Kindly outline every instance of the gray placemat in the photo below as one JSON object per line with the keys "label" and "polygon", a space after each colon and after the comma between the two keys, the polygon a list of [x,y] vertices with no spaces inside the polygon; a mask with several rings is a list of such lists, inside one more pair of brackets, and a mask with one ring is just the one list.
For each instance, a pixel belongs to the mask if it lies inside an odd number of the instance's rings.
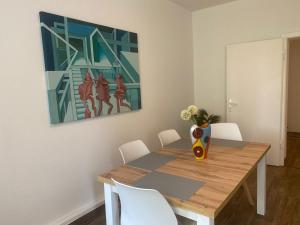
{"label": "gray placemat", "polygon": [[171,156],[165,155],[157,153],[150,153],[142,157],[128,163],[126,164],[134,167],[143,168],[141,169],[152,170],[150,171],[157,169],[168,162],[177,158],[173,156]]}
{"label": "gray placemat", "polygon": [[183,139],[180,139],[176,141],[165,146],[165,148],[169,148],[182,149],[190,149],[192,148],[192,144],[190,139],[185,138],[181,138]]}
{"label": "gray placemat", "polygon": [[[211,140],[211,144],[221,146],[227,147],[242,148],[246,145],[248,144],[248,142],[242,141],[238,141],[223,139],[218,139],[212,138]],[[169,144],[165,146],[165,148],[184,149],[190,149],[193,147],[189,138],[184,138]]]}
{"label": "gray placemat", "polygon": [[157,190],[164,195],[166,195],[170,197],[175,197],[183,201],[184,201],[188,200],[191,196],[205,184],[201,181],[197,181],[185,178],[164,173],[154,171],[152,172],[133,183],[133,186],[141,188],[153,189]]}
{"label": "gray placemat", "polygon": [[227,147],[240,148],[244,148],[248,143],[249,142],[242,141],[238,141],[222,139],[212,139],[212,142],[210,142],[214,145],[222,146]]}

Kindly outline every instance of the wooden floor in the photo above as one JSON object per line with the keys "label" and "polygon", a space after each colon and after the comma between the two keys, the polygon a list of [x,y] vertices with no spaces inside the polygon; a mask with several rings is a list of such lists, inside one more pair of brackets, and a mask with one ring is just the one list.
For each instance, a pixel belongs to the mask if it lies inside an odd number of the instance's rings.
{"label": "wooden floor", "polygon": [[[285,167],[276,167],[268,166],[267,173],[267,213],[264,217],[256,214],[256,209],[248,204],[246,196],[241,188],[219,215],[216,220],[216,225],[300,225],[300,134],[293,133],[289,133],[287,143],[287,156],[285,164]],[[71,225],[105,225],[105,214],[104,207],[100,207],[89,214],[72,223]],[[247,181],[253,196],[256,196],[256,172],[254,172]]]}

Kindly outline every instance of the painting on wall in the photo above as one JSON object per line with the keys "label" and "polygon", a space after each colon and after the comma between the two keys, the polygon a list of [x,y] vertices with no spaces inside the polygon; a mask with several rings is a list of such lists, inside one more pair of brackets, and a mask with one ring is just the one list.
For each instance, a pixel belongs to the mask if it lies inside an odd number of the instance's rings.
{"label": "painting on wall", "polygon": [[136,33],[73,19],[44,12],[40,12],[40,22],[45,66],[50,118],[51,124],[63,123],[65,122],[109,115],[137,110],[141,109],[140,79],[138,55],[138,38]]}

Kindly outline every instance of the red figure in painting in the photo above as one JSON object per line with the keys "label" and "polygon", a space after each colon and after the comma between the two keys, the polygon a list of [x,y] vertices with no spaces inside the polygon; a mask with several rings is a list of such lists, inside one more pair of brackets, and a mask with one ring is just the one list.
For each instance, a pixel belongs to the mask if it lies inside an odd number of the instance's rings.
{"label": "red figure in painting", "polygon": [[95,103],[94,101],[92,87],[93,89],[93,81],[89,72],[87,72],[83,83],[79,85],[78,91],[80,96],[81,101],[82,101],[85,108],[85,118],[89,118],[91,117],[91,113],[88,107],[87,102],[89,100],[91,101],[93,110],[95,115],[96,115],[96,110]]}
{"label": "red figure in painting", "polygon": [[109,92],[109,84],[107,80],[105,79],[103,74],[100,74],[98,79],[97,82],[96,86],[97,98],[99,102],[99,107],[98,116],[100,116],[102,112],[103,106],[103,102],[105,102],[108,106],[109,104],[108,114],[110,114],[113,108],[113,106],[110,102],[111,95],[110,97]]}
{"label": "red figure in painting", "polygon": [[90,108],[86,108],[85,113],[85,118],[91,118],[91,113],[89,109]]}
{"label": "red figure in painting", "polygon": [[124,83],[122,76],[119,73],[116,77],[116,90],[114,96],[116,97],[117,103],[117,112],[120,113],[120,106],[123,106],[129,108],[131,110],[132,110],[130,106],[127,104],[122,101],[124,101],[127,89],[127,88]]}

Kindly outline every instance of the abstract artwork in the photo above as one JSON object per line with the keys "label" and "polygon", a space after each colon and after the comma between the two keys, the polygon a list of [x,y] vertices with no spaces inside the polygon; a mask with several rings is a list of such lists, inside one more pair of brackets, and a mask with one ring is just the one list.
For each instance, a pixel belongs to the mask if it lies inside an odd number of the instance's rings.
{"label": "abstract artwork", "polygon": [[138,49],[138,38],[136,33],[77,20],[44,12],[40,12],[40,22],[45,66],[50,118],[52,124],[103,116],[137,110],[141,109],[140,78],[139,72]]}

